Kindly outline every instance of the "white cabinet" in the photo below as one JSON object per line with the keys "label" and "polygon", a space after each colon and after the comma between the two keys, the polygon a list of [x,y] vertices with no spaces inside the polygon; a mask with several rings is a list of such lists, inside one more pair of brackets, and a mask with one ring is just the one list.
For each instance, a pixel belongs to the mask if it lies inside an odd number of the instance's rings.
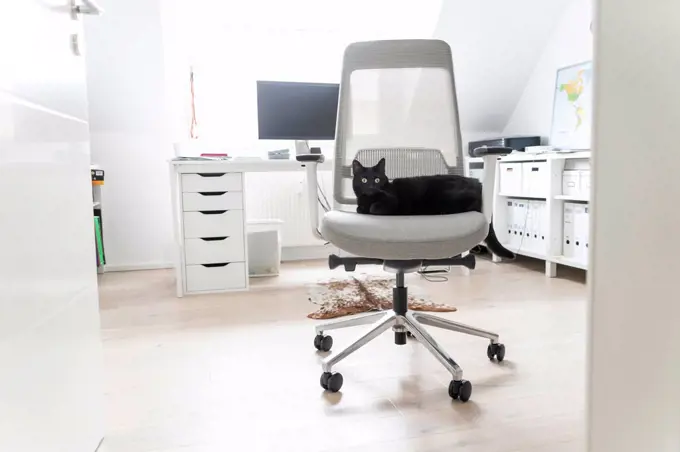
{"label": "white cabinet", "polygon": [[243,172],[224,172],[224,168],[218,163],[199,167],[183,166],[171,166],[171,173],[173,188],[177,258],[176,270],[177,276],[177,293],[179,297],[190,294],[246,290],[248,286],[247,257],[247,242],[245,238],[245,214]]}
{"label": "white cabinet", "polygon": [[590,150],[580,152],[548,153],[537,155],[517,153],[501,158],[495,186],[494,225],[498,238],[509,249],[518,254],[546,260],[546,274],[551,277],[556,275],[557,264],[587,269],[588,264],[589,244]]}

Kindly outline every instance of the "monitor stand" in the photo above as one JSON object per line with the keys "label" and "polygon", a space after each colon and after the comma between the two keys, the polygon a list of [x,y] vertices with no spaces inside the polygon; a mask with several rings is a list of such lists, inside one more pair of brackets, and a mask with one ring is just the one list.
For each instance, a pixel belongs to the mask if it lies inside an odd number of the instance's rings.
{"label": "monitor stand", "polygon": [[307,140],[295,140],[295,143],[296,155],[304,155],[309,154],[311,153],[308,142]]}

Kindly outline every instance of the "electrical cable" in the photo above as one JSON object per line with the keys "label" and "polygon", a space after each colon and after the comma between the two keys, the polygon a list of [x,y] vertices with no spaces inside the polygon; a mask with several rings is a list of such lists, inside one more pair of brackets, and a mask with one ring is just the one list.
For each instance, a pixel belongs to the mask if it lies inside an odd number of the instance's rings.
{"label": "electrical cable", "polygon": [[430,282],[448,282],[449,278],[440,274],[444,273],[450,273],[451,266],[446,267],[445,269],[433,270],[429,270],[429,266],[421,266],[417,273],[427,281]]}
{"label": "electrical cable", "polygon": [[327,211],[331,210],[331,207],[329,202],[319,182],[317,180],[317,186],[318,190],[323,198],[325,202],[326,210]]}

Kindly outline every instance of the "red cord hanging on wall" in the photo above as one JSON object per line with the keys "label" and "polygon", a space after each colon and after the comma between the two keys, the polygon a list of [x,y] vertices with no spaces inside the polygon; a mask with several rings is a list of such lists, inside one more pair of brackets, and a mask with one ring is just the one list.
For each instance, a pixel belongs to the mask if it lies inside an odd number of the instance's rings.
{"label": "red cord hanging on wall", "polygon": [[196,114],[195,100],[194,77],[193,65],[190,69],[190,82],[191,104],[191,113],[190,136],[191,139],[198,139],[198,129],[197,131],[198,126]]}

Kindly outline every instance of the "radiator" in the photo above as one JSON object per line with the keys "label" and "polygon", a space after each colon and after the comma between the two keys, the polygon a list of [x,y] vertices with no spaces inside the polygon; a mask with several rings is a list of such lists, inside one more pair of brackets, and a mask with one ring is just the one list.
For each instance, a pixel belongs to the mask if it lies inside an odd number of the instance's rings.
{"label": "radiator", "polygon": [[[245,173],[246,207],[247,220],[279,219],[283,221],[282,230],[282,247],[320,246],[324,243],[312,235],[308,207],[305,172],[279,172],[253,173]],[[319,182],[332,205],[332,171],[319,171]],[[323,214],[323,209],[319,208],[320,214]]]}

